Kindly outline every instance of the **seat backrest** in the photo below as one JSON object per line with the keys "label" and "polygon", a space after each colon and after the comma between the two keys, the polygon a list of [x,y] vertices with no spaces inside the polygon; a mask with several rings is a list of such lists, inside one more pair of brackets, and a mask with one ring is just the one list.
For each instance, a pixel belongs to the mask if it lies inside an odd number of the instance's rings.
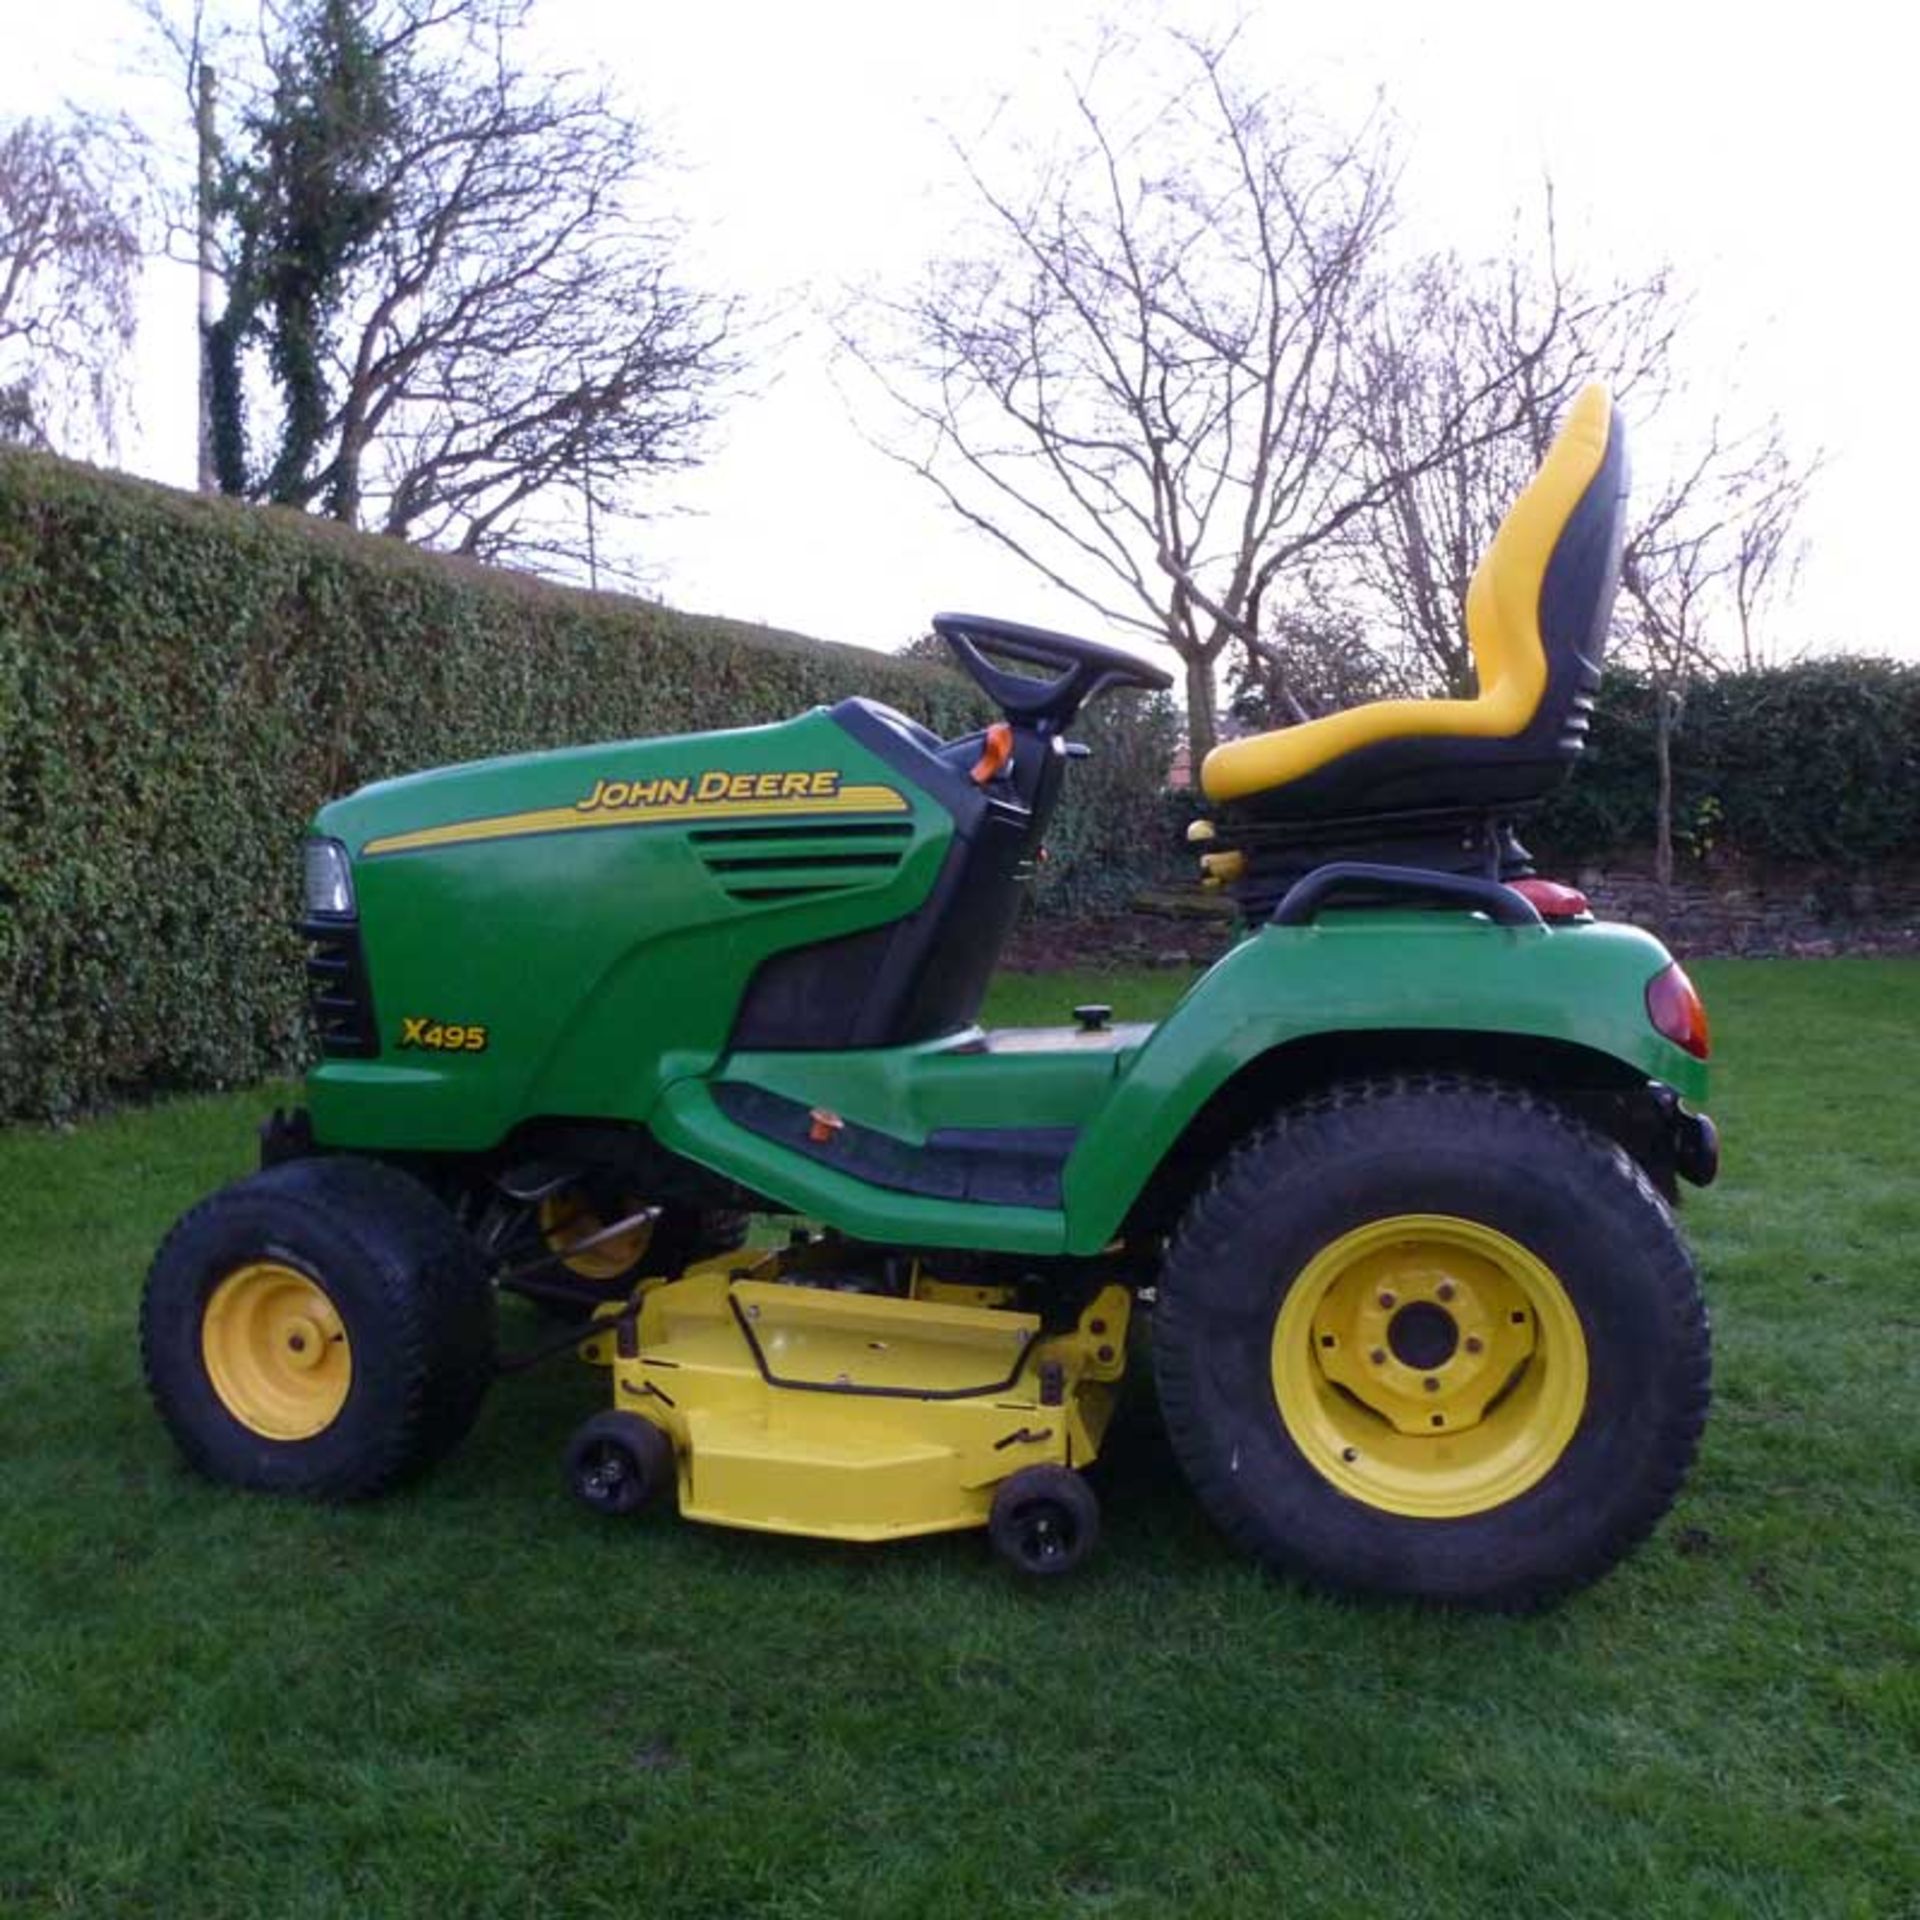
{"label": "seat backrest", "polygon": [[1498,729],[1570,757],[1583,745],[1618,582],[1625,525],[1628,477],[1624,428],[1606,387],[1594,382],[1582,390],[1534,478],[1508,512],[1472,577],[1465,608],[1468,636],[1480,684],[1480,698],[1508,721]]}

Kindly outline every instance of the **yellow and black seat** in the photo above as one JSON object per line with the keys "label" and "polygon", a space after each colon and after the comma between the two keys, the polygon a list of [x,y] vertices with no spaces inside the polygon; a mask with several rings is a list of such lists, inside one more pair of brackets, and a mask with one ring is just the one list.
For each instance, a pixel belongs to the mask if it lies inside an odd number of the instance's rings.
{"label": "yellow and black seat", "polygon": [[1465,617],[1480,690],[1473,699],[1394,700],[1367,704],[1287,728],[1222,744],[1207,755],[1200,778],[1204,794],[1223,812],[1223,842],[1241,840],[1233,826],[1322,823],[1380,820],[1385,838],[1404,836],[1406,822],[1418,817],[1497,818],[1544,796],[1563,780],[1584,744],[1618,578],[1625,517],[1627,470],[1623,428],[1606,389],[1596,383],[1582,391],[1533,480],[1511,508],[1471,579]]}

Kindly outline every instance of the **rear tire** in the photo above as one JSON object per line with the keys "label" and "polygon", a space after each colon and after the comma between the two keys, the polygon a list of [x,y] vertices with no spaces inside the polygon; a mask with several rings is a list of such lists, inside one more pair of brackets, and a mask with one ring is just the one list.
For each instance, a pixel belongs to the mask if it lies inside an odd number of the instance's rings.
{"label": "rear tire", "polygon": [[1506,1609],[1536,1608],[1599,1577],[1639,1543],[1670,1506],[1693,1459],[1709,1401],[1708,1326],[1692,1263],[1668,1208],[1625,1152],[1542,1098],[1494,1083],[1436,1079],[1351,1085],[1287,1114],[1239,1148],[1189,1210],[1167,1254],[1152,1325],[1155,1365],[1170,1442],[1203,1503],[1230,1538],[1272,1566],[1324,1587]]}
{"label": "rear tire", "polygon": [[373,1497],[451,1450],[470,1428],[494,1372],[494,1296],[474,1245],[441,1203],[414,1179],[385,1165],[347,1155],[295,1159],[240,1181],[193,1208],[176,1224],[153,1260],[142,1303],[141,1334],[146,1380],[156,1408],[189,1462],[211,1479],[253,1489],[337,1500]]}

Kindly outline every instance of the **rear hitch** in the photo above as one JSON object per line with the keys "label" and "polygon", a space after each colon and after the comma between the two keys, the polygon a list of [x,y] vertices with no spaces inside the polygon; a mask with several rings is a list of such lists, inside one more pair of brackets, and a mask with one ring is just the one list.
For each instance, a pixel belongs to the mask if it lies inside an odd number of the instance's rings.
{"label": "rear hitch", "polygon": [[1709,1186],[1717,1176],[1720,1160],[1719,1131],[1709,1116],[1687,1109],[1676,1090],[1662,1083],[1653,1083],[1650,1092],[1667,1135],[1673,1166],[1678,1175],[1697,1187]]}

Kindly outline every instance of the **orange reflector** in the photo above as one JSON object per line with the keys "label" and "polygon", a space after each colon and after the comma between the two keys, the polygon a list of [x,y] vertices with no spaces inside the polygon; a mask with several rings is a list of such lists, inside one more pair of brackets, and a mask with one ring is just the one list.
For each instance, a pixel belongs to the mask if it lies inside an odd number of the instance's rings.
{"label": "orange reflector", "polygon": [[1707,1059],[1710,1049],[1709,1023],[1703,1001],[1683,968],[1675,961],[1647,982],[1645,997],[1650,1023],[1665,1037],[1699,1059]]}
{"label": "orange reflector", "polygon": [[810,1110],[808,1136],[811,1143],[825,1144],[831,1141],[839,1131],[843,1130],[845,1122],[839,1115],[825,1108],[817,1107]]}
{"label": "orange reflector", "polygon": [[974,783],[984,785],[1001,773],[1011,760],[1013,748],[1012,728],[1006,721],[999,721],[991,724],[986,730],[981,755],[971,770],[970,777]]}

